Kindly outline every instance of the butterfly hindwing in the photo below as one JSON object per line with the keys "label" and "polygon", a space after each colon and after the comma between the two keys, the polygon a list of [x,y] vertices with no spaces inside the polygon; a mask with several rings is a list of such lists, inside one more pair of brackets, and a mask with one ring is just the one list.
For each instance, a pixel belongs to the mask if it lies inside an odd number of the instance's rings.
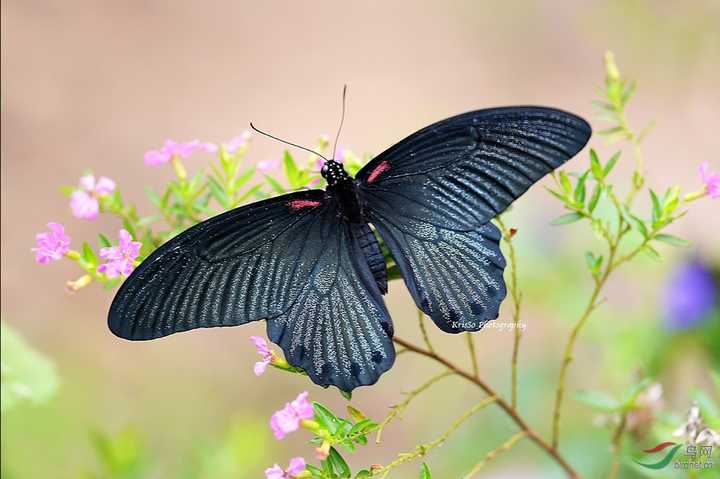
{"label": "butterfly hindwing", "polygon": [[534,183],[572,157],[585,145],[591,134],[590,126],[577,116],[554,109],[538,107],[509,107],[470,112],[438,122],[410,136],[373,159],[357,175],[358,196],[365,214],[377,229],[389,248],[418,307],[430,316],[442,330],[453,333],[478,330],[487,321],[497,318],[500,304],[507,293],[502,274],[506,263],[499,249],[500,233],[490,220],[503,211]]}
{"label": "butterfly hindwing", "polygon": [[323,251],[323,219],[326,206],[325,191],[314,190],[294,193],[266,200],[229,211],[196,225],[168,241],[151,254],[123,283],[111,306],[108,321],[111,332],[123,338],[137,340],[152,339],[187,330],[204,327],[232,326],[280,315],[287,310],[300,293]]}
{"label": "butterfly hindwing", "polygon": [[267,322],[268,338],[281,346],[289,363],[304,369],[315,383],[323,386],[334,385],[345,391],[350,391],[356,387],[375,383],[381,374],[392,367],[395,356],[392,340],[392,324],[375,277],[369,266],[362,248],[362,229],[348,223],[329,209],[325,214],[323,236],[324,250],[309,278],[306,286],[292,306],[284,313]]}

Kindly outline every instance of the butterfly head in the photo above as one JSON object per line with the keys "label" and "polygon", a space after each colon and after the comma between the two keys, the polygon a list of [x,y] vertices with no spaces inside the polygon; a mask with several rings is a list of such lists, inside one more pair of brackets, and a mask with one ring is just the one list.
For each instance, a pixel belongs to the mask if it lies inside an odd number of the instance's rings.
{"label": "butterfly head", "polygon": [[347,172],[344,169],[342,164],[334,160],[327,160],[321,169],[321,174],[323,178],[327,181],[328,185],[333,186],[337,184],[351,179]]}

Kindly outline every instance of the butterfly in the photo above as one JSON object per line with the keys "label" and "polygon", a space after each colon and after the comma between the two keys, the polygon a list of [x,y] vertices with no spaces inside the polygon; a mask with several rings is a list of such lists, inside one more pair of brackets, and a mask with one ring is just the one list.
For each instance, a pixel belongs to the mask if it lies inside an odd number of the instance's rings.
{"label": "butterfly", "polygon": [[117,336],[131,340],[149,340],[197,328],[235,326],[266,319],[268,338],[281,347],[289,364],[303,369],[316,384],[349,392],[358,386],[374,384],[394,363],[393,324],[382,297],[388,290],[386,263],[377,235],[384,241],[416,305],[444,332],[479,331],[487,321],[495,319],[506,293],[503,273],[506,263],[499,246],[501,234],[491,220],[540,179],[578,153],[588,141],[592,130],[586,121],[570,113],[546,107],[503,107],[473,111],[439,121],[405,138],[368,162],[353,179],[334,158],[325,162],[321,172],[327,183],[327,188],[294,192],[243,206],[203,221],[166,242],[142,262],[122,284],[109,309],[108,327]]}

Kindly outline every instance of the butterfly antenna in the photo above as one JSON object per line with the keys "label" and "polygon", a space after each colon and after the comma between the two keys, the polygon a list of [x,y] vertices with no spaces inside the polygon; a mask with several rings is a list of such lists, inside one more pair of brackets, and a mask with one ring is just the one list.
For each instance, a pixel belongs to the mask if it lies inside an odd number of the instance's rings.
{"label": "butterfly antenna", "polygon": [[326,161],[329,161],[326,157],[319,153],[315,151],[297,144],[287,141],[272,135],[257,128],[251,122],[250,125],[251,129],[263,135],[278,141],[294,147],[298,148],[316,155],[322,158]]}
{"label": "butterfly antenna", "polygon": [[343,88],[342,99],[342,112],[341,119],[337,133],[335,139],[333,149],[333,153],[332,158],[335,159],[336,150],[341,131],[343,126],[344,122],[346,107],[346,100],[347,84],[345,84]]}

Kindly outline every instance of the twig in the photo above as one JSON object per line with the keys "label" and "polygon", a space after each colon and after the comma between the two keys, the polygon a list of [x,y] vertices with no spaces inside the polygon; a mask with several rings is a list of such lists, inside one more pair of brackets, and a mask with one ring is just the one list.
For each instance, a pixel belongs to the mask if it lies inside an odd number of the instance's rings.
{"label": "twig", "polygon": [[518,287],[517,276],[517,261],[516,252],[512,241],[513,233],[507,228],[499,215],[496,220],[502,231],[503,239],[508,247],[508,254],[510,262],[510,284],[509,288],[511,295],[513,306],[513,313],[514,333],[513,348],[511,362],[511,404],[513,408],[517,408],[517,384],[518,380],[517,367],[520,343],[522,333],[519,327],[521,307],[522,295]]}
{"label": "twig", "polygon": [[425,344],[430,351],[434,353],[435,352],[430,340],[425,324],[425,316],[422,310],[418,309],[418,322]]}
{"label": "twig", "polygon": [[479,376],[479,370],[476,351],[475,349],[473,333],[467,332],[465,334],[467,342],[468,349],[471,360],[472,368],[474,376]]}
{"label": "twig", "polygon": [[414,398],[445,377],[456,374],[451,370],[447,370],[433,377],[417,388],[408,393],[406,398],[400,403],[392,407],[390,411],[377,427],[376,443],[381,443],[381,436],[384,429],[399,413],[401,416],[404,410]]}
{"label": "twig", "polygon": [[490,396],[496,398],[494,402],[510,417],[521,430],[526,432],[527,436],[531,440],[542,449],[566,472],[567,476],[574,479],[580,477],[579,475],[558,451],[542,438],[534,429],[530,427],[514,408],[505,400],[496,393],[495,390],[479,377],[474,376],[469,372],[461,369],[445,358],[402,339],[396,336],[393,340],[396,343],[415,353],[428,357],[441,364],[480,388]]}
{"label": "twig", "polygon": [[485,465],[496,457],[501,453],[508,451],[510,449],[521,440],[527,436],[527,431],[520,431],[514,435],[504,443],[492,450],[480,461],[475,465],[471,471],[464,476],[464,479],[469,479],[481,470]]}
{"label": "twig", "polygon": [[614,430],[611,442],[612,448],[612,462],[610,471],[608,475],[608,479],[616,479],[618,476],[620,468],[620,456],[622,444],[622,438],[627,422],[627,413],[623,413],[618,425]]}
{"label": "twig", "polygon": [[446,441],[450,434],[469,418],[476,413],[497,400],[495,396],[490,396],[481,401],[473,406],[455,420],[447,430],[440,436],[431,442],[417,446],[413,452],[399,454],[397,459],[376,472],[382,474],[380,477],[382,479],[386,477],[392,468],[421,456],[426,455],[428,451],[441,445]]}

